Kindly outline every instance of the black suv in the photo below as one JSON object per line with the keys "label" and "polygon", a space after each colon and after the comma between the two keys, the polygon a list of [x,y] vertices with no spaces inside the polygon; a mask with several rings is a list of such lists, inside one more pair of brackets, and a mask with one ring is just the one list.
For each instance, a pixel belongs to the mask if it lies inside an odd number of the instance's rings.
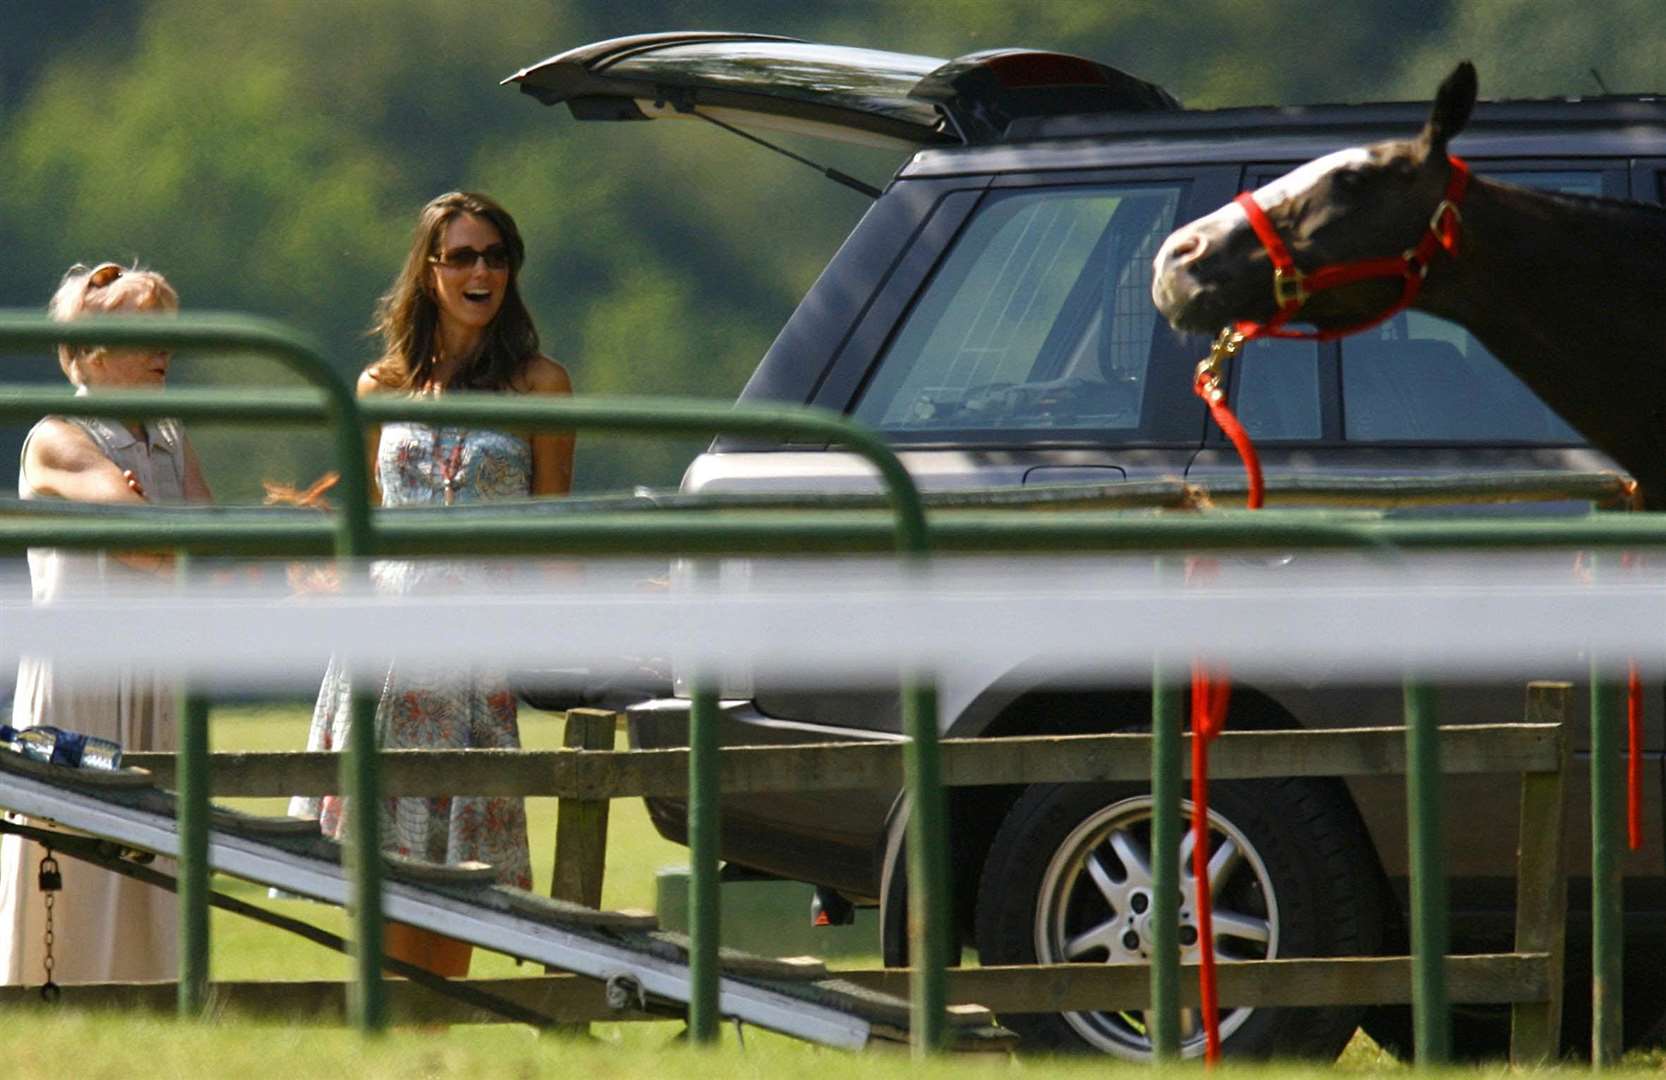
{"label": "black suv", "polygon": [[[1171,332],[1150,303],[1151,258],[1169,231],[1302,162],[1341,147],[1415,133],[1427,112],[1423,103],[1185,111],[1162,89],[1081,58],[1008,49],[945,61],[752,35],[660,34],[599,43],[556,56],[512,77],[524,91],[590,121],[685,118],[914,148],[786,324],[742,393],[742,401],[823,405],[883,431],[925,490],[1180,478],[1206,486],[1240,478],[1240,463],[1190,391],[1191,371],[1208,342]],[[1414,311],[1340,342],[1256,342],[1235,370],[1230,401],[1256,440],[1272,487],[1299,474],[1421,478],[1493,472],[1590,473],[1614,469],[1461,328]],[[1406,850],[1403,780],[1393,778],[1244,780],[1215,785],[1215,829],[1239,851],[1220,886],[1219,954],[1247,958],[1404,951]],[[1084,932],[1138,882],[1148,855],[1148,795],[1137,784],[952,790],[955,895],[962,939],[987,963],[1140,960],[1145,942]],[[1568,192],[1659,201],[1666,172],[1666,100],[1613,98],[1482,103],[1455,148],[1481,172]],[[905,961],[896,790],[727,798],[722,849],[731,865],[818,884],[862,904],[879,904],[886,962]],[[958,737],[1118,731],[1149,725],[1145,687],[1062,684],[1019,665],[943,693],[943,732]],[[1517,783],[1513,776],[1466,779],[1450,816],[1454,951],[1507,951],[1511,940]],[[897,698],[885,688],[752,686],[745,678],[723,689],[725,743],[900,739]],[[866,467],[827,446],[717,442],[686,470],[685,492],[873,490]],[[1398,724],[1400,689],[1291,680],[1237,685],[1228,726],[1239,730]],[[1627,1037],[1637,1042],[1665,1009],[1666,895],[1659,830],[1651,826],[1645,850],[1628,857]],[[1229,1010],[1222,1019],[1228,1052],[1335,1054],[1362,1018],[1358,1009]],[[1009,1018],[1029,1043],[1143,1058],[1150,1051],[1139,1014],[1089,1012]],[[1441,713],[1446,722],[1519,720],[1521,687],[1447,687]],[[685,745],[688,701],[671,695],[630,708],[631,734],[640,747]],[[1502,1028],[1479,1013],[1456,1026],[1463,1049],[1503,1049]],[[1365,1027],[1389,1046],[1406,1046],[1405,1009],[1374,1009]],[[684,806],[666,799],[649,805],[663,835],[685,838]],[[1657,694],[1650,692],[1645,746],[1658,763],[1663,740]],[[1571,896],[1577,924],[1589,904],[1576,877]],[[1646,791],[1647,821],[1660,821],[1660,790]],[[1587,794],[1576,769],[1574,823]],[[1589,937],[1575,925],[1571,952]]]}

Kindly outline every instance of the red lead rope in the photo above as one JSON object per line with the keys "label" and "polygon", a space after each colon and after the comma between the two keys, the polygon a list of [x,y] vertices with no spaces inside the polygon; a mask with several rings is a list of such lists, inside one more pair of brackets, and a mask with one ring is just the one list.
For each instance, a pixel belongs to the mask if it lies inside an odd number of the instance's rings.
{"label": "red lead rope", "polygon": [[1230,680],[1224,667],[1210,670],[1202,660],[1195,660],[1192,671],[1191,721],[1192,735],[1192,868],[1199,946],[1199,979],[1205,1041],[1205,1062],[1212,1066],[1220,1059],[1219,1009],[1213,941],[1211,884],[1208,871],[1210,856],[1208,813],[1208,744],[1223,729],[1230,693]]}
{"label": "red lead rope", "polygon": [[[1192,762],[1192,861],[1194,896],[1199,943],[1199,979],[1205,1041],[1205,1062],[1212,1067],[1220,1058],[1219,1009],[1213,934],[1211,884],[1208,871],[1210,856],[1208,810],[1208,744],[1224,729],[1230,694],[1230,676],[1224,667],[1210,668],[1202,659],[1193,660],[1191,700]],[[1200,365],[1193,389],[1208,406],[1211,416],[1235,447],[1244,464],[1248,482],[1247,507],[1258,510],[1263,504],[1264,482],[1260,461],[1246,430],[1227,405],[1220,381],[1220,363],[1235,353],[1241,341],[1223,333],[1210,359]],[[1204,563],[1194,561],[1187,576],[1192,581],[1206,574]]]}
{"label": "red lead rope", "polygon": [[1641,800],[1642,778],[1642,698],[1640,677],[1636,659],[1628,661],[1627,707],[1628,727],[1627,794],[1627,814],[1628,848],[1634,852],[1642,847],[1642,815]]}
{"label": "red lead rope", "polygon": [[[1264,323],[1243,322],[1223,330],[1207,358],[1199,364],[1193,388],[1243,461],[1248,481],[1247,506],[1259,510],[1264,499],[1264,480],[1259,460],[1247,432],[1227,405],[1222,379],[1224,363],[1237,354],[1245,341],[1260,337],[1336,338],[1371,326],[1408,307],[1418,295],[1432,260],[1441,252],[1456,257],[1461,223],[1460,207],[1467,190],[1471,172],[1462,160],[1452,156],[1447,187],[1416,246],[1399,256],[1326,266],[1307,274],[1300,271],[1267,215],[1249,192],[1236,198],[1268,256],[1274,272],[1275,314]],[[1192,678],[1192,784],[1193,882],[1199,934],[1200,993],[1205,1031],[1205,1062],[1212,1066],[1220,1060],[1220,1044],[1210,885],[1208,874],[1207,745],[1224,727],[1230,687],[1225,670],[1210,671],[1201,660],[1196,660]],[[1388,309],[1368,320],[1341,328],[1308,333],[1284,329],[1314,292],[1375,278],[1400,278],[1401,294]]]}

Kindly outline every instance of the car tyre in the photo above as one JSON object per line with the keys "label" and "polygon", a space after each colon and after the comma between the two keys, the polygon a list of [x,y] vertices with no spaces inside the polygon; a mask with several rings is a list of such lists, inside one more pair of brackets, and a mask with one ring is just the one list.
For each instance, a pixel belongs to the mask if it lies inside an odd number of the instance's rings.
{"label": "car tyre", "polygon": [[[976,909],[976,943],[982,964],[1149,961],[1149,789],[1138,784],[1032,785],[1017,801],[999,828],[982,872]],[[1238,959],[1371,955],[1381,948],[1385,922],[1381,877],[1361,821],[1338,783],[1318,778],[1221,781],[1210,788],[1211,854],[1217,958]],[[1334,1059],[1352,1037],[1363,1011],[1360,1007],[1222,1008],[1223,1054],[1242,1058],[1297,1057]],[[1021,1036],[1021,1051],[1105,1052],[1126,1060],[1151,1060],[1140,1011],[1002,1015],[1002,1022]],[[1196,960],[1189,829],[1182,850],[1182,958]],[[1201,1056],[1205,1036],[1190,1009],[1182,1018],[1182,1054]]]}

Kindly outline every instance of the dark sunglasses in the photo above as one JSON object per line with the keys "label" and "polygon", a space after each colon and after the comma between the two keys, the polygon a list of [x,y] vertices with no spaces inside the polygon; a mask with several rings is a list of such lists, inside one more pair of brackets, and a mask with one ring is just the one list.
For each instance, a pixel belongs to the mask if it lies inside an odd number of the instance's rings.
{"label": "dark sunglasses", "polygon": [[494,244],[483,251],[470,247],[457,247],[429,257],[429,262],[454,270],[470,270],[482,259],[490,270],[502,270],[508,268],[511,262],[509,249],[503,244]]}
{"label": "dark sunglasses", "polygon": [[87,291],[108,286],[123,275],[124,269],[118,264],[111,262],[107,262],[99,265],[88,273]]}

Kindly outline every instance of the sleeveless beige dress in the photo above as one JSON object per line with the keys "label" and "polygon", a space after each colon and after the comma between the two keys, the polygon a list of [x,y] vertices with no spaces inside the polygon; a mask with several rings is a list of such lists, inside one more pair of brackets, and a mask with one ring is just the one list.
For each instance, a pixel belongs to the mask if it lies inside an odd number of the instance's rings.
{"label": "sleeveless beige dress", "polygon": [[[58,984],[171,980],[177,977],[177,913],[172,894],[60,855],[63,884],[54,905],[54,979]],[[11,722],[16,727],[45,724],[115,739],[128,751],[174,751],[176,744],[176,722],[171,682],[146,671],[113,667],[101,679],[56,680],[50,658],[26,658],[20,663]],[[42,848],[10,834],[0,838],[0,984],[37,985],[44,981],[45,903],[37,884]],[[151,422],[143,441],[117,421],[63,417],[86,432],[113,463],[136,473],[150,501],[184,501],[185,432],[176,421]],[[69,593],[95,590],[139,575],[105,554],[32,548],[28,556],[34,602],[42,604]],[[19,470],[19,496],[26,499],[38,497]],[[172,874],[172,864],[162,859],[157,868]]]}

